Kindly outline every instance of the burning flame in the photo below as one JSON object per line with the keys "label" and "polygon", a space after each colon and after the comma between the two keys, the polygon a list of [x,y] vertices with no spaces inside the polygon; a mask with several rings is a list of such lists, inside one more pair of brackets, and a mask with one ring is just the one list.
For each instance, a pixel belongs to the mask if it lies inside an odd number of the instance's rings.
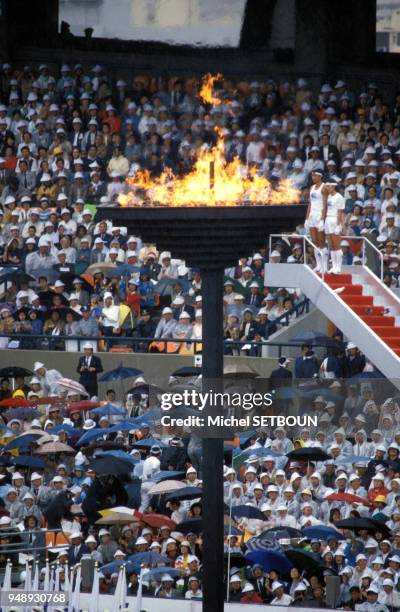
{"label": "burning flame", "polygon": [[[203,102],[208,103],[214,105],[218,105],[222,104],[222,100],[219,98],[214,96],[213,91],[214,86],[215,82],[222,80],[223,78],[222,74],[218,73],[214,76],[208,73],[202,77],[202,85],[200,90],[199,95]],[[225,102],[229,105],[229,100]]]}
{"label": "burning flame", "polygon": [[[168,168],[158,177],[152,177],[148,171],[138,171],[134,177],[128,177],[125,182],[130,192],[119,194],[118,201],[121,206],[141,206],[146,205],[175,207],[184,206],[232,206],[250,204],[266,205],[271,204],[293,204],[299,202],[299,192],[288,179],[281,180],[277,185],[273,185],[264,177],[258,175],[256,168],[246,166],[237,157],[231,162],[226,162],[223,131],[216,127],[218,137],[216,145],[210,149],[205,145],[198,151],[197,158],[191,171],[184,176],[177,176]],[[212,89],[215,81],[221,79],[223,75],[212,76],[208,73],[203,79],[203,85],[200,92],[202,99],[213,104],[221,104],[221,100],[213,96]]]}

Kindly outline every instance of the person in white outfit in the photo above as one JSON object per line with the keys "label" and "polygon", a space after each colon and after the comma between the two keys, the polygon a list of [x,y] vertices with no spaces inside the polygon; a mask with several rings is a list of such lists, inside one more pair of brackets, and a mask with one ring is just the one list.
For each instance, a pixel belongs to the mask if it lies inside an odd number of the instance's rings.
{"label": "person in white outfit", "polygon": [[324,184],[322,180],[323,172],[319,169],[314,169],[311,173],[312,185],[310,189],[310,198],[306,218],[305,227],[309,232],[312,242],[317,248],[314,252],[317,265],[313,271],[322,273],[326,266],[328,258],[328,252],[325,246],[324,226],[323,215],[324,204],[323,199],[323,194]]}
{"label": "person in white outfit", "polygon": [[324,227],[329,247],[332,264],[332,266],[328,273],[339,274],[341,270],[343,255],[340,245],[344,220],[344,215],[345,201],[342,195],[337,192],[337,182],[332,179],[323,188],[323,193],[325,216],[325,222]]}

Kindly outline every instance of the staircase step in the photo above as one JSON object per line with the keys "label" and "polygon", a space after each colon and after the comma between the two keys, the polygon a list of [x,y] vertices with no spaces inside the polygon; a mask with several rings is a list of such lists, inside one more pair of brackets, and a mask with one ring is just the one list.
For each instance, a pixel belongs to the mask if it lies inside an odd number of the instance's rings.
{"label": "staircase step", "polygon": [[362,305],[362,306],[358,305],[354,306],[350,304],[348,304],[357,315],[362,316],[364,315],[375,316],[383,315],[385,310],[383,306]]}
{"label": "staircase step", "polygon": [[336,284],[338,283],[328,283],[328,284],[332,290],[339,289],[343,289],[343,291],[339,294],[337,294],[341,296],[350,295],[362,295],[363,288],[362,285],[355,285],[342,283]]}
{"label": "staircase step", "polygon": [[393,316],[384,316],[380,315],[376,316],[372,315],[365,315],[360,317],[370,326],[376,325],[381,326],[387,326],[389,327],[394,326],[395,322],[395,317]]}
{"label": "staircase step", "polygon": [[355,295],[345,295],[339,294],[342,298],[350,307],[367,306],[373,306],[373,296]]}
{"label": "staircase step", "polygon": [[398,348],[400,349],[400,337],[398,338],[394,338],[391,336],[381,336],[381,339],[389,346],[393,349]]}
{"label": "staircase step", "polygon": [[324,278],[325,282],[330,283],[330,282],[335,283],[341,283],[352,284],[352,275],[350,274],[325,274]]}
{"label": "staircase step", "polygon": [[371,328],[375,333],[381,337],[381,338],[386,337],[390,334],[390,336],[396,338],[400,338],[400,328],[395,327],[379,326],[373,325],[375,326],[371,326]]}

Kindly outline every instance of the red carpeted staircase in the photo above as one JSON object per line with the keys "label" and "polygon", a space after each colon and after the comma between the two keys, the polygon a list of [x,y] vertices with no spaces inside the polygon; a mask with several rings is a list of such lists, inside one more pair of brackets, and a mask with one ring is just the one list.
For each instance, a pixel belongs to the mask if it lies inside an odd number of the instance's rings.
{"label": "red carpeted staircase", "polygon": [[395,316],[386,315],[384,306],[378,306],[374,304],[374,296],[363,295],[363,285],[354,283],[351,274],[326,274],[324,280],[331,289],[336,290],[337,295],[378,335],[385,344],[389,347],[400,357],[400,326],[396,326]]}

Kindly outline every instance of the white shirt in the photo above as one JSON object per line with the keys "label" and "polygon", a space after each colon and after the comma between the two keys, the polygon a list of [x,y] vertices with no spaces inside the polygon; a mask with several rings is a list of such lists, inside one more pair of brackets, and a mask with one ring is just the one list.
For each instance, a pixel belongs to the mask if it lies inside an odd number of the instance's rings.
{"label": "white shirt", "polygon": [[337,219],[338,211],[345,209],[345,201],[342,195],[338,192],[328,196],[327,201],[327,217],[333,218]]}
{"label": "white shirt", "polygon": [[313,185],[310,190],[310,214],[321,214],[323,209],[323,200],[322,193],[323,183],[318,187],[315,185]]}

